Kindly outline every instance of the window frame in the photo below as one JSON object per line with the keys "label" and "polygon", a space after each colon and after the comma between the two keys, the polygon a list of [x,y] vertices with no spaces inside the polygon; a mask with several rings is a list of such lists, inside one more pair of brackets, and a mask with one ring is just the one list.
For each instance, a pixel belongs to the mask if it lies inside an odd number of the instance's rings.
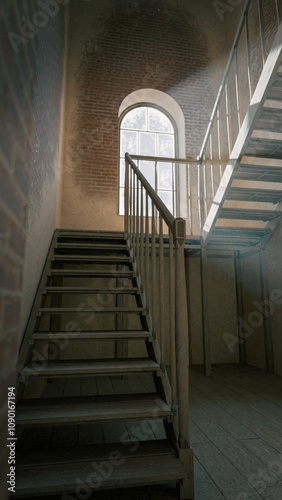
{"label": "window frame", "polygon": [[[121,130],[127,130],[125,129],[121,129],[121,125],[123,120],[128,113],[133,110],[142,107],[152,108],[157,110],[164,114],[169,120],[173,128],[173,132],[174,140],[174,157],[177,158],[179,153],[178,128],[174,119],[168,111],[164,108],[154,103],[145,101],[143,102],[139,102],[130,106],[123,110],[119,117],[118,127],[119,135],[119,142],[118,179],[118,215],[123,216],[120,212],[120,193],[121,189],[125,189],[120,185],[120,179],[121,153]],[[175,169],[175,188],[174,186],[175,194],[175,205],[174,209],[177,213],[177,200],[178,196],[177,192],[178,180],[177,169]],[[161,132],[151,132],[154,133],[161,134]],[[173,185],[171,190],[173,192]],[[139,134],[142,130],[138,131]],[[149,130],[145,132],[150,132]]]}

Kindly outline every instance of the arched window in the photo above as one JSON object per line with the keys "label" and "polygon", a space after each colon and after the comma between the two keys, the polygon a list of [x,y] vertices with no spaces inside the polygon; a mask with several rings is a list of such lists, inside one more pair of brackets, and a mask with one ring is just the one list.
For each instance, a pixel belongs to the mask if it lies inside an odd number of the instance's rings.
{"label": "arched window", "polygon": [[[126,152],[132,155],[139,155],[151,157],[155,157],[174,158],[176,151],[176,141],[175,126],[171,117],[161,109],[149,104],[144,104],[133,107],[124,113],[120,122],[120,166],[119,189],[119,213],[124,214],[124,191],[125,163],[124,156]],[[150,160],[142,160],[137,163],[141,171],[171,212],[175,213],[176,208],[175,189],[176,184],[175,175],[175,165],[170,162],[157,162]]]}

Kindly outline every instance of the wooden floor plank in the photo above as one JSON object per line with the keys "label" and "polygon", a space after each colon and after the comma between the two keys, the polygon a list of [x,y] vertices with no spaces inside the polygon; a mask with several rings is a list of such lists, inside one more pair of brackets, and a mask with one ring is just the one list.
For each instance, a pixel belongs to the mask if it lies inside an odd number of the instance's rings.
{"label": "wooden floor plank", "polygon": [[264,416],[244,404],[226,388],[222,382],[214,380],[213,377],[208,380],[203,375],[199,376],[193,380],[193,385],[211,401],[215,401],[218,406],[240,422],[251,431],[255,433],[256,437],[260,437],[265,440],[268,444],[276,449],[282,445],[281,425],[276,425],[272,422],[270,426]]}
{"label": "wooden floor plank", "polygon": [[221,500],[225,498],[221,493],[217,487],[196,458],[194,460],[194,469],[195,491],[195,500]]}
{"label": "wooden floor plank", "polygon": [[[213,490],[207,477],[217,486],[215,498],[223,498],[235,500],[248,499],[280,500],[281,496],[282,474],[282,421],[278,418],[281,405],[266,399],[264,392],[271,379],[270,375],[251,367],[243,367],[239,365],[220,365],[213,368],[211,378],[204,377],[202,368],[196,367],[191,368],[190,385],[190,433],[192,445],[195,453],[195,500],[206,500],[213,499]],[[276,417],[271,416],[271,410],[276,409]],[[276,387],[281,382],[276,378]],[[268,402],[270,410],[268,416],[267,409]],[[197,428],[200,432],[197,438]],[[205,437],[210,441],[205,443]],[[199,460],[200,467],[196,464]],[[282,398],[281,390],[280,403]],[[260,390],[262,386],[262,396]]]}
{"label": "wooden floor plank", "polygon": [[199,462],[208,474],[213,480],[225,499],[230,500],[236,499],[240,495],[249,495],[244,498],[250,498],[258,500],[263,500],[263,496],[262,498],[251,485],[218,449],[213,443],[206,443],[194,445],[194,453]]}

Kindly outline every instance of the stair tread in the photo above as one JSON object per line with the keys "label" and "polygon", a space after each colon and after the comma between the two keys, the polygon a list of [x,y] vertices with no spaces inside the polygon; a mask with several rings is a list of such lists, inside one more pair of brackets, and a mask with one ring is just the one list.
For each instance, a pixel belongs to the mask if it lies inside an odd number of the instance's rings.
{"label": "stair tread", "polygon": [[[76,447],[69,447],[51,448],[43,450],[39,449],[29,451],[19,449],[17,455],[17,469],[26,469],[35,465],[41,466],[46,465],[64,464],[82,462],[86,462],[90,460],[103,460],[108,459],[110,454],[113,450],[113,445],[111,444],[99,444],[99,446],[91,445]],[[137,449],[132,454],[131,447],[121,443],[115,443],[115,449],[119,452],[126,458],[132,457],[136,458],[145,456],[166,455],[175,455],[175,451],[166,439],[150,441],[140,441]]]}
{"label": "stair tread", "polygon": [[102,237],[100,238],[107,237],[124,238],[125,236],[124,232],[114,231],[98,231],[92,230],[94,231],[88,230],[74,230],[60,229],[58,238],[59,237],[70,237],[68,236],[78,237],[82,236],[89,237]]}
{"label": "stair tread", "polygon": [[[108,477],[104,477],[99,489],[104,489],[115,488],[125,486],[141,486],[141,485],[165,483],[172,481],[177,481],[188,476],[188,472],[178,457],[174,454],[161,453],[152,455],[148,452],[140,456],[136,456],[132,452],[128,460],[122,460],[125,453],[121,452],[115,455],[117,462],[112,464],[111,473]],[[96,464],[96,468],[99,467],[99,460],[95,460],[94,454],[88,461],[79,461],[74,463],[27,467],[17,469],[17,488],[15,497],[28,493],[31,496],[40,495],[43,490],[45,494],[60,494],[64,491],[69,493],[75,491],[77,487],[77,477],[86,484],[90,476],[94,482],[93,475],[95,469],[93,466],[93,459]],[[153,449],[155,441],[153,441],[151,445]],[[111,456],[110,451],[107,460]],[[141,449],[141,442],[139,446]]]}
{"label": "stair tread", "polygon": [[254,233],[254,234],[258,233],[262,231],[265,232],[269,232],[269,229],[265,228],[257,228],[247,227],[241,226],[243,227],[221,226],[215,226],[213,230],[213,231],[220,232],[226,232],[230,231],[239,232]]}
{"label": "stair tread", "polygon": [[16,422],[17,425],[26,426],[50,425],[87,423],[132,420],[140,420],[148,418],[162,418],[173,415],[168,405],[164,402],[162,398],[155,393],[136,397],[133,393],[125,398],[117,397],[106,398],[92,397],[83,398],[79,403],[78,398],[62,398],[50,401],[47,398],[39,403],[32,398],[31,405],[28,401],[22,400],[17,409]]}
{"label": "stair tread", "polygon": [[274,204],[279,203],[282,199],[282,190],[264,189],[236,187],[231,187],[226,195],[226,199],[233,200],[251,201],[270,202]]}
{"label": "stair tread", "polygon": [[80,360],[76,361],[71,360],[61,361],[32,362],[22,369],[21,374],[25,376],[34,376],[38,375],[43,376],[69,376],[86,375],[90,374],[94,375],[111,374],[120,373],[153,372],[158,370],[159,366],[156,362],[149,358],[128,358],[126,359]]}
{"label": "stair tread", "polygon": [[238,168],[234,174],[234,178],[239,179],[250,180],[254,180],[264,182],[282,182],[282,167],[274,166],[257,165],[253,164],[248,164],[242,163]]}
{"label": "stair tread", "polygon": [[222,208],[219,215],[219,218],[233,219],[256,220],[262,220],[267,221],[275,218],[280,216],[281,212],[274,210],[247,209],[237,208]]}
{"label": "stair tread", "polygon": [[91,270],[69,269],[51,269],[48,273],[48,275],[74,276],[95,277],[121,277],[121,278],[134,276],[134,271],[129,270],[127,271],[107,271]]}
{"label": "stair tread", "polygon": [[88,339],[105,339],[136,339],[147,338],[151,336],[151,333],[143,330],[132,330],[130,331],[91,331],[57,332],[37,332],[33,333],[32,338],[37,340],[44,339],[55,340],[60,338],[64,340],[69,339],[69,340],[76,339],[78,340],[83,338]]}
{"label": "stair tread", "polygon": [[[83,312],[107,313],[142,313],[146,311],[146,309],[142,307],[111,307],[104,307],[95,311],[92,307],[88,308],[87,307],[83,308]],[[77,313],[77,306],[75,307],[69,307],[63,308],[65,307],[58,308],[54,307],[38,308],[39,313],[50,314],[73,313]]]}
{"label": "stair tread", "polygon": [[84,292],[87,293],[95,293],[99,294],[104,293],[110,294],[121,293],[135,293],[139,291],[140,290],[136,287],[128,288],[124,287],[114,288],[107,288],[79,287],[57,286],[51,287],[53,286],[48,286],[44,288],[47,293],[55,292],[62,293],[80,293]]}
{"label": "stair tread", "polygon": [[83,255],[79,255],[62,254],[58,255],[54,255],[52,260],[67,260],[65,261],[74,260],[89,260],[99,262],[110,262],[108,263],[124,262],[131,261],[131,258],[128,256],[109,256]]}
{"label": "stair tread", "polygon": [[102,250],[100,249],[123,250],[127,250],[127,245],[124,243],[118,244],[114,244],[92,243],[63,243],[59,242],[58,244],[57,242],[57,248],[65,248],[65,249],[69,248],[80,249],[80,248],[85,249],[97,249]]}

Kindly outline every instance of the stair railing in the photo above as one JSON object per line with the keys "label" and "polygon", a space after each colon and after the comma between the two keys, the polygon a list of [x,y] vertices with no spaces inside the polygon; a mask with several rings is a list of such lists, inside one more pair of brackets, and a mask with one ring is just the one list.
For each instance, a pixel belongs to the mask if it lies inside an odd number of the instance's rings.
{"label": "stair railing", "polygon": [[138,168],[127,152],[125,158],[126,167],[125,178],[125,231],[138,278],[146,309],[151,318],[152,335],[160,347],[159,360],[162,371],[166,371],[166,365],[170,365],[170,375],[172,394],[172,407],[177,415],[178,423],[177,427],[179,448],[185,449],[189,447],[188,427],[188,381],[189,365],[187,308],[184,247],[186,234],[186,225],[184,219],[174,217]]}
{"label": "stair railing", "polygon": [[200,229],[202,226],[200,204],[201,206],[200,195],[200,170],[201,166],[198,161],[193,158],[177,158],[161,157],[138,155],[131,155],[132,160],[136,161],[137,167],[149,165],[153,165],[153,177],[155,188],[157,195],[163,189],[158,187],[161,185],[161,173],[160,171],[163,166],[168,167],[171,198],[170,202],[171,208],[171,212],[175,217],[180,217],[186,220],[186,235],[200,234]]}
{"label": "stair railing", "polygon": [[261,0],[247,0],[245,4],[239,25],[214,106],[198,159],[202,165],[203,187],[203,204],[204,208],[203,219],[207,217],[226,166],[242,125],[274,39],[281,22],[281,0],[272,0],[268,3]]}

